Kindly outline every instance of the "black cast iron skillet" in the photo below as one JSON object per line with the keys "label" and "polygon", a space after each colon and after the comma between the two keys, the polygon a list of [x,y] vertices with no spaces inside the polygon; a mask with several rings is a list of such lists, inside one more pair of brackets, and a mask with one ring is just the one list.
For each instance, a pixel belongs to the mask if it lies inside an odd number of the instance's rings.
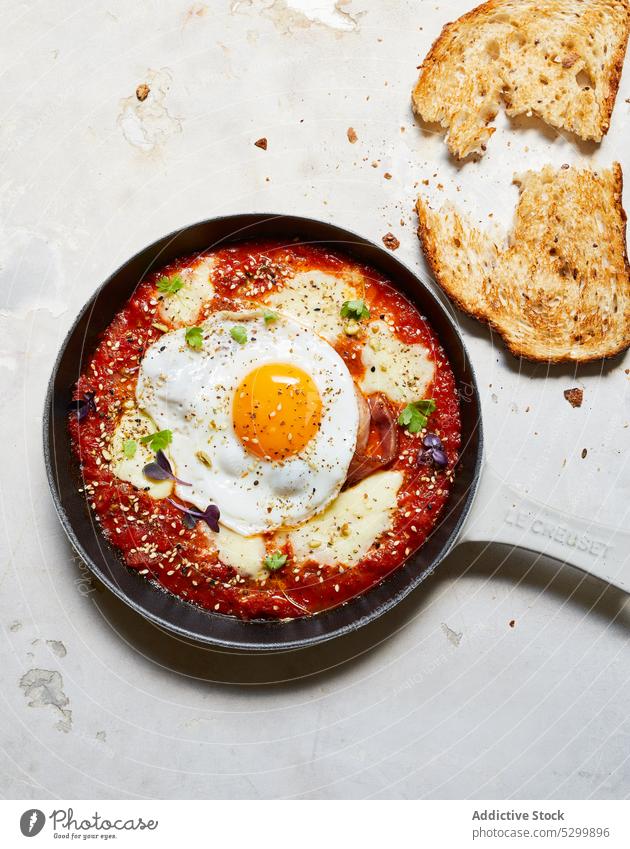
{"label": "black cast iron skillet", "polygon": [[[398,603],[429,576],[453,546],[471,506],[481,468],[482,440],[479,398],[475,378],[462,338],[442,305],[422,281],[390,253],[363,238],[334,225],[300,217],[262,214],[248,214],[223,217],[193,224],[156,241],[124,264],[100,287],[81,312],[67,336],[57,357],[49,384],[44,415],[44,441],[46,469],[56,509],[72,545],[99,580],[130,607],[152,622],[187,639],[223,647],[250,650],[279,650],[308,646],[352,631],[372,621]],[[79,491],[82,479],[71,449],[67,426],[67,411],[72,388],[105,329],[145,275],[178,258],[235,242],[263,238],[314,243],[335,249],[380,271],[427,317],[445,349],[454,372],[462,403],[462,449],[452,492],[443,515],[424,546],[379,585],[340,607],[313,616],[284,622],[244,621],[195,607],[154,586],[126,566],[95,525],[85,495]]]}

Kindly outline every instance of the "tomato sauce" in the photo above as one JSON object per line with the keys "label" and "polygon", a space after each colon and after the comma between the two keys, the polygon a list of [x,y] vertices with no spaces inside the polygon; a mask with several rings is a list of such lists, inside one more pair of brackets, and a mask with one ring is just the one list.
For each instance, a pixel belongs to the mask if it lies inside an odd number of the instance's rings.
{"label": "tomato sauce", "polygon": [[[165,500],[157,500],[115,477],[110,469],[109,442],[122,413],[133,405],[139,366],[146,349],[165,332],[158,311],[161,298],[155,284],[161,275],[174,273],[190,265],[197,257],[185,258],[144,279],[105,332],[75,387],[75,399],[94,392],[94,408],[82,419],[71,413],[69,423],[73,447],[81,468],[84,490],[104,535],[118,548],[126,565],[178,597],[206,609],[243,618],[292,618],[311,615],[341,604],[379,583],[421,546],[439,520],[451,488],[460,447],[460,411],[453,373],[435,333],[418,311],[379,274],[340,255],[312,246],[260,242],[240,244],[213,252],[218,262],[212,274],[216,297],[204,309],[205,316],[218,309],[249,309],[263,291],[269,291],[298,271],[316,269],[335,273],[349,267],[358,268],[367,279],[365,295],[372,316],[388,322],[403,342],[424,344],[435,365],[435,377],[425,395],[438,405],[426,428],[440,437],[448,458],[448,468],[439,470],[418,460],[422,449],[421,436],[399,428],[399,453],[390,467],[405,474],[391,528],[377,540],[365,558],[355,566],[323,565],[314,562],[270,572],[264,584],[239,576],[234,569],[221,563],[200,527],[186,528],[182,513]],[[360,340],[351,336],[339,341],[337,349],[355,378],[361,378]]]}

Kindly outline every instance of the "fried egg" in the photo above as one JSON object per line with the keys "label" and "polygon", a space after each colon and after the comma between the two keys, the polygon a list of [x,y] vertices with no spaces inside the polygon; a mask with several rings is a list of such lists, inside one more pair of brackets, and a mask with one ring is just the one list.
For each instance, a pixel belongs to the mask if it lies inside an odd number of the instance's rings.
{"label": "fried egg", "polygon": [[202,347],[194,349],[187,344],[185,327],[165,334],[148,348],[141,363],[136,395],[138,404],[154,421],[158,430],[170,430],[173,438],[167,450],[177,477],[190,485],[176,484],[175,497],[204,511],[210,502],[220,507],[222,524],[245,537],[301,523],[322,510],[337,496],[344,482],[356,447],[359,413],[353,380],[344,362],[331,345],[287,316],[254,312],[216,313],[201,325]]}

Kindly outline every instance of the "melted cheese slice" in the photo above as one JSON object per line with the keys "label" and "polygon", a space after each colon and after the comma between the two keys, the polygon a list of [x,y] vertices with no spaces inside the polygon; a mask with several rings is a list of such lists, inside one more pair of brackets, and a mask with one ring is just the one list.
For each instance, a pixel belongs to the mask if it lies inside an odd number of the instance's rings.
{"label": "melted cheese slice", "polygon": [[201,309],[214,295],[214,287],[212,281],[212,273],[215,263],[214,257],[204,257],[196,264],[179,272],[185,285],[176,293],[164,296],[158,310],[158,315],[161,320],[176,328],[196,325],[199,319]]}
{"label": "melted cheese slice", "polygon": [[[293,558],[295,562],[314,561],[321,564],[334,564],[353,565],[361,561],[378,538],[391,527],[393,514],[397,504],[397,494],[403,481],[403,473],[396,471],[386,471],[376,473],[338,496],[325,511],[287,534],[293,548]],[[284,535],[277,535],[282,543]]]}
{"label": "melted cheese slice", "polygon": [[[156,431],[155,423],[150,418],[138,410],[134,410],[126,413],[122,416],[110,441],[109,452],[111,456],[110,469],[116,477],[131,484],[137,488],[147,491],[149,495],[155,499],[163,499],[171,494],[173,487],[173,482],[168,480],[156,482],[150,481],[143,473],[143,467],[155,460],[155,454],[146,446],[142,444],[139,439]],[[126,457],[124,453],[124,445],[127,440],[133,440],[136,444],[136,449],[133,458]]]}
{"label": "melted cheese slice", "polygon": [[287,280],[282,288],[268,294],[264,299],[266,304],[303,324],[330,342],[334,342],[344,331],[347,320],[342,318],[340,312],[344,301],[362,297],[363,284],[359,275],[347,273],[343,276],[337,276],[319,271],[307,271],[299,273]]}
{"label": "melted cheese slice", "polygon": [[387,324],[381,321],[373,321],[368,325],[366,343],[362,352],[362,361],[365,367],[365,376],[358,382],[365,395],[381,391],[395,403],[406,404],[422,399],[434,377],[434,364],[429,358],[429,351],[421,344],[407,344],[401,341]]}
{"label": "melted cheese slice", "polygon": [[216,534],[210,532],[213,542],[217,547],[220,560],[226,565],[235,569],[241,576],[254,579],[261,577],[263,570],[263,562],[266,555],[265,543],[262,536],[245,537],[221,525],[220,533]]}

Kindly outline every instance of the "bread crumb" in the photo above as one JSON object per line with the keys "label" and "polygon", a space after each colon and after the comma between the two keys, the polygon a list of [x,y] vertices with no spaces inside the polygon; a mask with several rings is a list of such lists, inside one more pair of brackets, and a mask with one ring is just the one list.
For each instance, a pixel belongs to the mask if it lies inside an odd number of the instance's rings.
{"label": "bread crumb", "polygon": [[587,453],[588,453],[586,448],[584,448],[581,453],[581,458],[584,459],[587,457]]}
{"label": "bread crumb", "polygon": [[574,388],[563,391],[564,396],[566,400],[570,403],[572,407],[577,408],[581,407],[583,400],[583,390],[579,388]]}
{"label": "bread crumb", "polygon": [[262,137],[260,138],[254,142],[255,146],[263,150],[267,150],[268,144],[267,138],[266,137]]}
{"label": "bread crumb", "polygon": [[141,83],[136,89],[136,96],[139,101],[142,102],[147,98],[150,92],[150,87],[145,83]]}
{"label": "bread crumb", "polygon": [[387,172],[384,172],[384,175],[383,175],[386,180],[391,180],[392,178],[392,177],[391,173]]}
{"label": "bread crumb", "polygon": [[347,130],[347,136],[348,140],[351,144],[355,144],[358,139],[358,137],[356,132],[353,127],[349,127]]}
{"label": "bread crumb", "polygon": [[389,231],[382,239],[385,246],[389,249],[393,251],[397,249],[400,245],[399,240]]}

